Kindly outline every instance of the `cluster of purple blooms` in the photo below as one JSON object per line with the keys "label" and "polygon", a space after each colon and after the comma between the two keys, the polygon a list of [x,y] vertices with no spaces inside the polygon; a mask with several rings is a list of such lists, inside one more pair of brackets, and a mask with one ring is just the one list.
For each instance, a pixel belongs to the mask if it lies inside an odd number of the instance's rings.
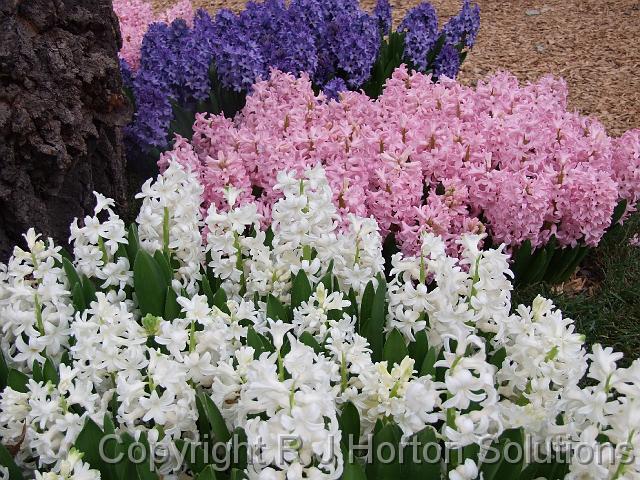
{"label": "cluster of purple blooms", "polygon": [[447,22],[442,31],[438,31],[438,20],[436,12],[432,5],[428,3],[423,3],[410,10],[397,30],[404,33],[404,56],[416,70],[424,72],[429,68],[429,53],[440,39],[442,45],[435,60],[434,71],[435,76],[446,76],[454,79],[459,70],[461,61],[460,53],[464,47],[470,48],[474,45],[480,25],[480,12],[478,4],[473,4],[468,0],[464,0],[461,11]]}
{"label": "cluster of purple blooms", "polygon": [[130,153],[147,152],[154,148],[163,149],[167,144],[167,135],[173,116],[172,102],[182,105],[190,105],[207,99],[211,88],[209,77],[209,70],[212,58],[214,25],[210,17],[204,10],[200,10],[195,15],[191,29],[183,19],[175,20],[171,24],[155,23],[150,25],[142,44],[140,66],[136,72],[132,72],[123,60],[123,78],[125,85],[131,89],[134,97],[136,112],[132,123],[126,127],[125,132]]}
{"label": "cluster of purple blooms", "polygon": [[[236,92],[248,93],[257,79],[268,78],[271,67],[295,74],[307,72],[314,84],[333,99],[342,91],[359,89],[367,82],[378,57],[383,37],[391,33],[391,8],[388,0],[379,0],[372,14],[361,11],[358,0],[292,0],[288,7],[283,0],[266,0],[262,3],[250,2],[239,15],[225,9],[220,11],[213,20],[204,10],[197,11],[191,28],[184,20],[176,20],[170,24],[156,23],[150,26],[142,42],[140,68],[133,72],[123,61],[123,76],[133,95],[136,105],[135,118],[125,131],[131,152],[148,153],[154,149],[163,150],[168,146],[168,134],[173,116],[173,102],[188,109],[208,99],[212,88],[210,72],[211,65],[215,66],[215,74],[221,87]],[[426,2],[411,10],[398,29],[405,37],[405,59],[415,70],[426,71],[428,63],[427,56],[441,36],[447,37],[432,67],[435,76],[456,77],[460,64],[459,47],[472,47],[479,25],[479,8],[465,0],[461,12],[450,20],[439,33],[435,9]]]}

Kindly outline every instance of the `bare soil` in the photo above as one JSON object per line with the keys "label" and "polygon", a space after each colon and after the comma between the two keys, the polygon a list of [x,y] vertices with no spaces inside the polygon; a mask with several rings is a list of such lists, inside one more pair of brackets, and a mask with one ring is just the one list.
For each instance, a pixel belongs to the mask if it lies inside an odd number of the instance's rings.
{"label": "bare soil", "polygon": [[[612,135],[618,135],[631,128],[640,128],[640,49],[637,44],[640,33],[640,0],[546,0],[542,3],[531,1],[477,0],[481,8],[481,28],[477,43],[464,65],[459,79],[468,85],[496,70],[509,70],[522,80],[534,80],[547,73],[564,77],[569,85],[571,107],[587,114],[596,116],[605,124]],[[212,12],[224,7],[239,10],[245,5],[243,0],[194,0],[194,6],[206,8]],[[431,0],[443,22],[460,8],[460,0]],[[419,0],[391,0],[394,10],[394,20],[397,25],[407,10],[418,4]],[[156,8],[160,9],[172,4],[174,0],[152,0]],[[372,8],[376,0],[362,0],[364,8]]]}

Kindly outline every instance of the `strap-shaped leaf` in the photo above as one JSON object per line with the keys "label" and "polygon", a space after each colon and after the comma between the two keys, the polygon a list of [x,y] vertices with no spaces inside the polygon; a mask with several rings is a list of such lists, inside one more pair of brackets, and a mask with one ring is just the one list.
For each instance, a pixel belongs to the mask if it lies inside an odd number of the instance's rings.
{"label": "strap-shaped leaf", "polygon": [[372,352],[372,359],[376,362],[382,360],[382,356],[384,344],[384,330],[386,323],[386,312],[387,308],[386,297],[386,280],[380,276],[378,280],[378,286],[374,296],[372,305],[371,318],[362,331],[369,342]]}
{"label": "strap-shaped leaf", "polygon": [[72,263],[68,259],[63,257],[62,262],[63,268],[66,276],[69,283],[69,289],[72,293],[76,285],[81,283],[80,277]]}
{"label": "strap-shaped leaf", "polygon": [[358,410],[353,403],[349,401],[344,404],[339,420],[339,424],[342,435],[342,441],[344,445],[356,445],[360,437],[360,418]]}
{"label": "strap-shaped leaf", "polygon": [[270,352],[275,350],[273,346],[267,338],[260,334],[256,332],[252,326],[249,325],[247,335],[247,345],[255,349],[254,357],[257,359],[262,353],[266,352]]}
{"label": "strap-shaped leaf", "polygon": [[7,385],[7,379],[9,371],[9,369],[6,362],[3,354],[1,350],[0,351],[0,391],[4,389]]}
{"label": "strap-shaped leaf", "polygon": [[375,433],[373,439],[372,462],[367,465],[366,470],[367,478],[378,480],[397,480],[402,478],[402,466],[400,462],[400,446],[401,432],[399,427],[392,423],[388,423]]}
{"label": "strap-shaped leaf", "polygon": [[580,264],[584,259],[589,252],[590,248],[586,246],[581,246],[576,250],[578,250],[576,255],[565,271],[561,275],[558,279],[558,282],[561,283],[567,281],[573,275]]}
{"label": "strap-shaped leaf", "polygon": [[77,312],[83,312],[88,306],[85,301],[85,298],[82,283],[80,282],[74,285],[71,291],[72,295],[72,299],[74,308]]}
{"label": "strap-shaped leaf", "polygon": [[166,294],[163,319],[170,321],[180,317],[181,313],[181,309],[180,305],[177,300],[178,297],[174,290],[170,285],[166,289]]}
{"label": "strap-shaped leaf", "polygon": [[34,381],[40,383],[40,382],[44,382],[44,377],[42,369],[42,366],[39,361],[35,360],[34,361],[32,367],[32,377]]}
{"label": "strap-shaped leaf", "polygon": [[[342,478],[342,480],[367,480],[367,476],[364,469],[362,465],[358,463],[354,455],[351,455],[351,458],[349,453],[344,447],[343,451],[344,467]],[[349,461],[352,457],[353,461]]]}
{"label": "strap-shaped leaf", "polygon": [[415,434],[413,438],[409,440],[404,450],[405,473],[407,480],[437,479],[441,478],[440,470],[441,452],[436,433],[433,427],[428,426]]}
{"label": "strap-shaped leaf", "polygon": [[304,302],[305,302],[311,297],[312,293],[312,288],[307,276],[304,270],[300,269],[294,278],[292,283],[291,298],[291,307],[294,309],[300,306]]}
{"label": "strap-shaped leaf", "polygon": [[534,284],[540,282],[544,276],[546,267],[548,265],[547,252],[545,249],[539,249],[534,252],[532,261],[526,273],[526,284]]}
{"label": "strap-shaped leaf", "polygon": [[489,360],[489,364],[490,363],[500,369],[506,357],[506,348],[502,347],[494,353]]}
{"label": "strap-shaped leaf", "polygon": [[27,393],[28,389],[27,385],[29,380],[27,376],[22,372],[12,368],[9,368],[7,378],[7,385],[17,392],[23,393]]}
{"label": "strap-shaped leaf", "polygon": [[410,355],[403,336],[395,327],[388,336],[384,346],[383,355],[383,360],[388,361],[388,368],[391,369],[396,364],[400,364],[405,357]]}
{"label": "strap-shaped leaf", "polygon": [[434,347],[430,347],[426,355],[420,368],[420,376],[430,375],[435,378],[436,376],[436,370],[435,365],[438,356],[438,352]]}
{"label": "strap-shaped leaf", "polygon": [[427,336],[425,330],[419,330],[415,335],[415,341],[411,342],[408,347],[409,350],[409,354],[414,361],[415,366],[417,367],[421,366],[428,352],[429,348],[429,344]]}
{"label": "strap-shaped leaf", "polygon": [[232,446],[230,451],[234,453],[232,460],[233,460],[233,470],[237,470],[242,471],[246,469],[248,464],[248,441],[246,433],[242,428],[238,427],[233,431],[232,440]]}
{"label": "strap-shaped leaf", "polygon": [[168,261],[164,254],[158,250],[154,253],[153,257],[156,262],[163,277],[165,284],[170,285],[173,278],[173,273]]}
{"label": "strap-shaped leaf", "polygon": [[196,112],[188,108],[184,107],[175,101],[171,101],[173,116],[169,127],[168,138],[174,138],[176,133],[189,140],[193,137],[193,124],[195,120],[195,116]]}
{"label": "strap-shaped leaf", "polygon": [[616,226],[624,214],[627,208],[628,202],[625,198],[618,203],[614,209],[612,217],[610,229]]}
{"label": "strap-shaped leaf", "polygon": [[134,264],[136,259],[139,248],[139,239],[137,227],[135,223],[132,223],[129,227],[128,231],[127,240],[127,248],[128,256],[130,264]]}
{"label": "strap-shaped leaf", "polygon": [[527,271],[532,260],[532,253],[531,242],[528,238],[519,246],[513,257],[512,265],[511,269],[513,272],[517,283],[526,283],[524,278],[526,270]]}
{"label": "strap-shaped leaf", "polygon": [[216,480],[216,474],[214,469],[212,465],[209,465],[203,469],[198,475],[195,480]]}
{"label": "strap-shaped leaf", "polygon": [[274,295],[269,294],[267,298],[267,317],[273,320],[281,320],[286,323],[292,321],[286,309],[278,299]]}
{"label": "strap-shaped leaf", "polygon": [[223,313],[230,314],[230,311],[227,305],[227,301],[228,301],[226,293],[224,289],[221,286],[216,292],[213,298],[213,305],[220,309]]}
{"label": "strap-shaped leaf", "polygon": [[54,385],[58,385],[59,381],[59,375],[57,369],[50,358],[46,358],[43,368],[42,372],[43,376],[43,380],[46,382],[50,382]]}
{"label": "strap-shaped leaf", "polygon": [[160,317],[164,314],[164,309],[167,284],[161,271],[156,261],[145,250],[139,250],[134,265],[134,287],[139,306],[143,316],[150,314]]}
{"label": "strap-shaped leaf", "polygon": [[321,279],[319,283],[322,283],[325,287],[328,292],[332,292],[333,290],[333,264],[334,266],[333,259],[332,259],[329,264],[327,271]]}
{"label": "strap-shaped leaf", "polygon": [[150,465],[153,458],[147,436],[145,432],[142,432],[138,441],[143,447],[145,456],[143,461],[135,465],[138,480],[157,480],[159,479],[158,475],[155,470],[155,465]]}
{"label": "strap-shaped leaf", "polygon": [[317,340],[308,332],[304,332],[300,335],[299,340],[300,342],[312,348],[315,353],[320,353],[324,351],[323,347],[319,344]]}
{"label": "strap-shaped leaf", "polygon": [[519,480],[533,480],[541,478],[548,480],[559,480],[564,479],[569,470],[569,463],[565,461],[550,461],[548,462],[544,461],[540,463],[531,463],[525,468],[519,478]]}
{"label": "strap-shaped leaf", "polygon": [[200,393],[197,397],[197,399],[201,404],[205,413],[215,440],[221,442],[226,442],[232,437],[227,427],[224,419],[218,408],[209,396],[204,393]]}
{"label": "strap-shaped leaf", "polygon": [[5,447],[0,443],[0,466],[7,468],[9,475],[8,480],[23,480],[23,476],[20,468],[16,464],[13,457]]}
{"label": "strap-shaped leaf", "polygon": [[492,455],[496,458],[487,457],[480,467],[485,480],[490,480],[515,479],[519,478],[522,471],[525,457],[524,453],[524,437],[522,429],[510,429],[504,431],[497,441],[492,442],[493,451],[490,450],[488,455]]}
{"label": "strap-shaped leaf", "polygon": [[373,302],[375,295],[375,290],[372,282],[370,280],[366,286],[362,296],[360,314],[360,333],[362,333],[367,326],[371,318],[371,314],[373,307]]}
{"label": "strap-shaped leaf", "polygon": [[232,468],[230,476],[230,480],[244,480],[247,478],[243,470],[236,468]]}
{"label": "strap-shaped leaf", "polygon": [[558,248],[554,253],[548,269],[545,275],[545,280],[552,284],[558,283],[573,261],[578,254],[578,248],[568,248]]}
{"label": "strap-shaped leaf", "polygon": [[83,428],[77,437],[74,446],[77,450],[83,453],[83,461],[88,464],[93,469],[99,470],[102,478],[115,478],[115,466],[106,462],[103,454],[100,450],[101,441],[105,434],[95,422],[88,416]]}
{"label": "strap-shaped leaf", "polygon": [[206,459],[209,457],[201,446],[189,441],[187,441],[180,439],[176,439],[174,442],[176,446],[194,475],[196,475],[203,471],[207,465]]}
{"label": "strap-shaped leaf", "polygon": [[92,280],[84,275],[80,278],[82,279],[82,289],[84,297],[84,303],[88,308],[92,302],[96,300],[96,288]]}
{"label": "strap-shaped leaf", "polygon": [[211,285],[207,276],[203,274],[203,277],[201,281],[202,290],[205,295],[207,298],[208,303],[209,307],[213,307],[214,305],[214,294]]}
{"label": "strap-shaped leaf", "polygon": [[[353,318],[358,319],[359,314],[358,307],[358,302],[356,292],[351,287],[350,289],[347,298],[351,304],[345,308],[344,312]],[[342,317],[342,315],[339,316]]]}

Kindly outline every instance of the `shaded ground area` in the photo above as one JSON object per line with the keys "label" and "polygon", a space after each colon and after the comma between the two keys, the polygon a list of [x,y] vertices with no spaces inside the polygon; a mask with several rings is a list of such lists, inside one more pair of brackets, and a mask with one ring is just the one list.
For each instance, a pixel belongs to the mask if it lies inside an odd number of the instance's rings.
{"label": "shaded ground area", "polygon": [[[511,71],[522,80],[535,79],[546,73],[564,76],[569,85],[571,106],[601,119],[611,134],[618,135],[631,128],[640,128],[640,50],[636,47],[640,32],[640,0],[546,0],[542,2],[526,1],[477,0],[481,8],[482,22],[477,45],[465,64],[460,78],[462,82],[470,84],[494,71],[502,69]],[[224,7],[238,10],[244,6],[244,0],[193,0],[195,6],[206,8],[212,12]],[[461,0],[431,0],[443,21],[458,11]],[[408,9],[418,4],[420,0],[391,0],[396,25]],[[173,4],[175,0],[154,0],[154,5],[159,8]],[[376,0],[362,0],[364,8],[372,8]]]}

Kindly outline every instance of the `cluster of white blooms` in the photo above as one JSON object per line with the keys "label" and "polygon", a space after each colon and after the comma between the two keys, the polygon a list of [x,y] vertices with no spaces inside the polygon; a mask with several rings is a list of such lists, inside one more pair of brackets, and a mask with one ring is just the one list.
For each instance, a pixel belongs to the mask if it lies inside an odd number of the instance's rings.
{"label": "cluster of white blooms", "polygon": [[86,417],[91,417],[95,420],[101,420],[107,409],[108,398],[102,398],[95,391],[91,382],[78,378],[78,370],[62,364],[59,369],[59,380],[58,385],[30,380],[27,386],[27,393],[18,392],[10,387],[5,388],[0,397],[0,433],[4,445],[16,445],[25,447],[20,453],[20,458],[26,462],[32,456],[38,459],[39,465],[57,465],[72,449],[75,440],[84,425]]}
{"label": "cluster of white blooms", "polygon": [[100,472],[94,469],[91,469],[87,463],[82,462],[82,454],[74,449],[72,449],[69,453],[68,457],[61,462],[59,466],[54,471],[43,473],[39,472],[35,472],[35,480],[101,480]]}
{"label": "cluster of white blooms", "polygon": [[152,254],[157,251],[170,250],[178,263],[173,288],[178,292],[184,287],[190,295],[197,291],[196,282],[200,277],[200,270],[204,257],[201,229],[202,225],[201,204],[203,188],[194,176],[177,162],[171,162],[168,169],[154,181],[150,179],[145,182],[136,198],[144,199],[137,220],[140,245]]}
{"label": "cluster of white blooms", "polygon": [[[503,321],[499,328],[500,332],[494,339],[495,345],[505,347],[506,357],[497,376],[501,394],[515,400],[513,404],[504,403],[503,408],[507,417],[513,415],[513,422],[526,426],[528,432],[536,434],[540,440],[557,433],[556,418],[562,411],[563,406],[559,401],[567,387],[575,387],[583,377],[587,367],[585,353],[583,346],[584,337],[574,332],[574,327],[571,321],[562,317],[560,310],[554,310],[551,301],[537,296],[531,308],[520,305],[515,314]],[[520,398],[528,400],[526,405],[518,405]]]}
{"label": "cluster of white blooms", "polygon": [[[0,395],[0,442],[16,451],[15,462],[41,479],[95,480],[101,476],[74,451],[75,441],[88,420],[105,429],[111,417],[117,434],[127,434],[167,453],[157,468],[165,480],[174,480],[194,468],[184,461],[177,444],[204,442],[202,414],[216,408],[227,432],[243,430],[248,443],[261,449],[243,468],[248,479],[340,478],[345,467],[340,422],[346,410],[358,411],[360,440],[377,432],[380,425],[395,425],[404,441],[427,428],[447,447],[464,447],[498,439],[508,429],[520,428],[540,441],[558,437],[598,446],[605,440],[624,449],[609,454],[607,462],[571,463],[569,478],[639,479],[640,421],[640,360],[625,369],[616,367],[621,355],[596,345],[589,354],[572,323],[542,297],[511,312],[511,273],[503,249],[480,250],[481,235],[461,238],[462,258],[448,257],[442,239],[425,234],[419,256],[393,255],[390,274],[385,280],[381,238],[374,220],[354,217],[340,225],[322,168],[309,169],[302,178],[282,172],[277,187],[284,196],[273,206],[271,225],[266,225],[253,204],[236,205],[237,191],[227,190],[228,212],[210,207],[203,222],[200,207],[201,188],[191,172],[173,163],[160,177],[144,184],[137,228],[128,232],[112,208],[112,201],[99,195],[94,216],[72,226],[74,260],[64,261],[61,250],[28,231],[27,250],[16,248],[9,264],[0,266],[0,344],[8,367],[28,376],[21,386],[7,386]],[[138,246],[174,270],[159,296],[161,314],[144,314],[141,299],[152,283],[135,276]],[[446,471],[451,480],[480,478],[478,461],[467,457]]]}
{"label": "cluster of white blooms", "polygon": [[[121,247],[127,244],[125,223],[112,211],[115,202],[94,191],[97,200],[93,216],[86,216],[83,221],[83,227],[79,226],[77,218],[70,226],[70,240],[73,244],[73,252],[76,267],[79,273],[102,280],[101,288],[113,287],[119,290],[132,283],[132,275],[128,257],[124,255],[117,255]],[[106,216],[106,219],[100,219],[99,216]]]}
{"label": "cluster of white blooms", "polygon": [[436,383],[428,376],[417,378],[415,374],[413,358],[405,357],[401,363],[394,365],[390,372],[386,361],[370,365],[370,367],[362,370],[360,374],[352,379],[350,387],[345,392],[345,398],[349,399],[361,412],[362,425],[365,433],[370,433],[378,419],[391,418],[399,425],[405,435],[408,436],[437,421],[440,415],[434,412],[440,401]]}
{"label": "cluster of white blooms", "polygon": [[485,332],[496,332],[496,325],[509,316],[511,284],[508,256],[503,253],[504,245],[497,249],[481,251],[478,246],[484,235],[465,235],[458,242],[464,247],[461,260],[446,255],[444,241],[431,234],[424,234],[420,257],[405,257],[401,252],[392,257],[392,280],[389,285],[389,329],[397,328],[408,341],[413,341],[417,332],[427,331],[430,345],[442,346],[445,335],[463,338],[477,330]]}
{"label": "cluster of white blooms", "polygon": [[[339,231],[339,217],[332,200],[332,193],[321,167],[307,170],[304,178],[298,179],[293,172],[278,174],[278,183],[274,188],[282,192],[283,197],[275,204],[271,213],[272,221],[269,232],[260,229],[261,218],[255,204],[247,204],[226,212],[218,212],[215,205],[210,206],[206,220],[208,247],[211,258],[209,265],[217,277],[223,280],[223,287],[228,294],[273,295],[283,301],[288,301],[292,278],[302,269],[312,283],[317,282],[326,272],[329,265],[343,288],[348,292],[351,287],[360,295],[370,280],[383,270],[382,241],[375,220],[350,217],[348,228]],[[237,193],[231,186],[226,192],[227,203],[234,207]],[[250,230],[254,235],[243,235]],[[273,236],[267,241],[268,233]]]}
{"label": "cluster of white blooms", "polygon": [[[259,440],[264,443],[261,462],[253,462],[248,478],[265,478],[264,469],[273,473],[276,466],[285,472],[292,471],[304,472],[307,477],[339,478],[342,472],[342,456],[335,454],[340,451],[340,433],[338,425],[334,384],[339,379],[338,367],[335,363],[315,353],[313,349],[297,341],[293,336],[288,335],[290,350],[286,355],[282,356],[279,348],[274,354],[264,354],[256,361],[251,362],[246,369],[246,381],[239,391],[236,425],[244,425],[249,444],[256,444]],[[287,450],[281,454],[283,439]],[[274,326],[271,332],[278,331],[278,327]]]}
{"label": "cluster of white blooms", "polygon": [[59,247],[55,247],[51,238],[45,243],[31,228],[25,235],[27,250],[16,247],[7,265],[0,264],[0,313],[2,332],[0,343],[5,357],[23,371],[30,371],[34,361],[44,363],[46,357],[59,361],[69,340],[70,328],[74,314],[67,283],[61,263],[62,259]]}
{"label": "cluster of white blooms", "polygon": [[[444,358],[434,365],[446,368],[444,381],[447,397],[442,406],[447,416],[447,425],[444,432],[445,438],[453,445],[462,447],[475,443],[480,443],[482,439],[497,437],[508,425],[501,416],[497,403],[499,399],[495,385],[495,377],[496,367],[487,362],[485,347],[485,343],[481,337],[472,334],[462,338],[447,335],[445,339]],[[477,408],[471,408],[473,403]]]}

